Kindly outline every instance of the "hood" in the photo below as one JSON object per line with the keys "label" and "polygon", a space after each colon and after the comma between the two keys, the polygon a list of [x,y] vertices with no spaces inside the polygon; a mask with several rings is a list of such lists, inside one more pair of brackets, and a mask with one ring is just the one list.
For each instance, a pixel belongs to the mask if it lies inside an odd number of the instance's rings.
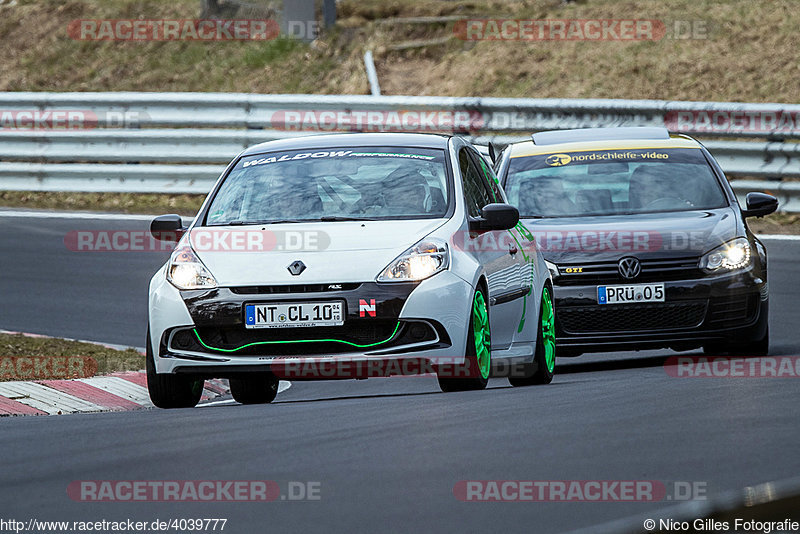
{"label": "hood", "polygon": [[557,264],[569,263],[615,261],[625,256],[634,256],[640,259],[655,259],[699,256],[721,244],[740,235],[744,235],[732,207],[710,210],[626,215],[536,219],[524,219],[523,223],[534,235],[539,249],[547,260]]}
{"label": "hood", "polygon": [[[194,227],[191,232],[192,245],[197,255],[214,276],[220,286],[255,285],[268,285],[363,282],[373,280],[392,260],[445,222],[446,219],[320,222],[277,224],[261,226]],[[292,275],[287,267],[299,260],[306,266],[300,275]]]}

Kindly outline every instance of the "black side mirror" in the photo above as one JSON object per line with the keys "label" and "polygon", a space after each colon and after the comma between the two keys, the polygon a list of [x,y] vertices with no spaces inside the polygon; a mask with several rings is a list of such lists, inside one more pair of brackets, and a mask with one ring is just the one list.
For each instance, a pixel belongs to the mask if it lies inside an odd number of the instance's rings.
{"label": "black side mirror", "polygon": [[778,207],[778,201],[776,197],[765,193],[757,192],[751,192],[746,195],[746,209],[742,211],[743,217],[761,217],[774,212]]}
{"label": "black side mirror", "polygon": [[173,241],[177,242],[185,231],[183,226],[181,217],[176,214],[169,214],[156,217],[151,223],[150,228],[151,235],[157,240],[166,241]]}
{"label": "black side mirror", "polygon": [[498,203],[494,203],[486,205],[482,210],[482,218],[477,219],[470,222],[470,230],[479,231],[508,230],[516,226],[519,221],[519,211],[514,207],[508,204]]}

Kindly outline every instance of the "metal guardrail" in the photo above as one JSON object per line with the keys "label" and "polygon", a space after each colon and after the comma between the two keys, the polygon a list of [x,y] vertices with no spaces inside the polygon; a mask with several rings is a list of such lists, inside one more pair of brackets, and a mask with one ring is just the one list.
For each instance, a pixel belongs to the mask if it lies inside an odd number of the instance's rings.
{"label": "metal guardrail", "polygon": [[[455,131],[480,143],[491,141],[501,144],[527,138],[527,131],[600,126],[665,126],[673,131],[700,136],[754,138],[750,141],[703,141],[730,176],[763,177],[771,181],[733,181],[735,190],[768,190],[780,196],[783,210],[800,212],[800,192],[794,183],[779,180],[800,177],[800,143],[784,141],[800,138],[800,105],[691,102],[643,100],[478,98],[332,95],[263,95],[215,93],[0,93],[0,190],[205,193],[228,162],[241,149],[260,142],[334,130]],[[55,128],[47,120],[54,112],[76,120],[71,129]],[[37,111],[41,124],[28,120],[22,128],[13,129],[16,120]],[[410,117],[418,122],[402,123]]]}
{"label": "metal guardrail", "polygon": [[516,132],[602,126],[660,126],[684,133],[715,136],[800,138],[800,105],[646,100],[580,99],[542,99],[337,95],[270,95],[215,93],[53,93],[20,92],[0,94],[0,111],[41,109],[87,111],[103,116],[111,114],[126,121],[126,126],[147,127],[181,127],[276,128],[276,118],[288,110],[429,111],[471,110],[478,130],[486,132]]}

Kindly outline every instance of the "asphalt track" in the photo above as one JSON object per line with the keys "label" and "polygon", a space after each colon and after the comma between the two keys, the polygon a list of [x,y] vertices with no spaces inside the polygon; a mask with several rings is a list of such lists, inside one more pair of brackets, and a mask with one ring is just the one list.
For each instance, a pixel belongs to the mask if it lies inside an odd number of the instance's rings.
{"label": "asphalt track", "polygon": [[[556,378],[550,386],[514,389],[498,378],[487,391],[442,394],[433,378],[398,378],[361,381],[297,383],[269,406],[218,405],[187,410],[8,418],[0,419],[0,519],[89,520],[228,518],[225,532],[563,532],[664,509],[675,502],[495,503],[460,502],[452,489],[461,480],[657,480],[671,488],[675,481],[700,482],[710,498],[749,485],[787,478],[800,472],[797,416],[798,378],[670,378],[663,365],[671,351],[598,355],[559,361]],[[145,229],[145,221],[19,218],[0,217],[0,328],[141,346],[145,328],[147,281],[166,253],[73,252],[66,249],[63,236],[72,230]],[[69,483],[78,480],[274,480],[286,496],[289,482],[320,482],[320,500],[259,503],[76,503],[65,493]],[[800,241],[769,241],[772,355],[800,355],[798,323]]]}

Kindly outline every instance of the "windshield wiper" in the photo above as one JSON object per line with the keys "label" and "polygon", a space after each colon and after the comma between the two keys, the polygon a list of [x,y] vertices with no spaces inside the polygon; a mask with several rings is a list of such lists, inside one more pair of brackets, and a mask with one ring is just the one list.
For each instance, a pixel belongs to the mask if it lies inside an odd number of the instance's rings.
{"label": "windshield wiper", "polygon": [[366,218],[343,216],[323,216],[318,219],[288,219],[266,220],[234,220],[229,222],[209,224],[208,226],[236,226],[259,225],[286,224],[291,223],[328,222],[337,221],[375,221],[375,218]]}
{"label": "windshield wiper", "polygon": [[362,217],[338,216],[321,216],[318,220],[323,222],[338,221],[373,221],[378,220],[374,218]]}
{"label": "windshield wiper", "polygon": [[295,223],[308,222],[308,220],[292,219],[282,219],[280,220],[236,220],[220,223],[209,224],[208,226],[239,226],[260,225],[264,225],[288,223]]}

